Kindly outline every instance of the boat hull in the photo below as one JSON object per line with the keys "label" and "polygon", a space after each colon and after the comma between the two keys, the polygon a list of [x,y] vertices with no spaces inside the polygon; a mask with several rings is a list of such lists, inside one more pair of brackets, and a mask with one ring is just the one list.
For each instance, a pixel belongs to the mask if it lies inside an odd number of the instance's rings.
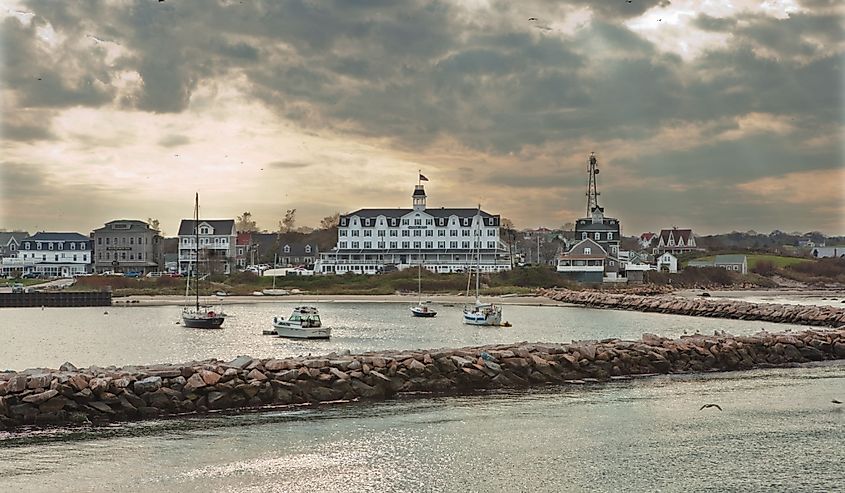
{"label": "boat hull", "polygon": [[479,326],[497,326],[501,325],[501,311],[497,311],[492,313],[487,313],[471,311],[464,311],[463,315],[465,324]]}
{"label": "boat hull", "polygon": [[427,318],[431,318],[436,316],[437,312],[431,309],[426,306],[424,307],[419,306],[415,306],[410,308],[413,317]]}
{"label": "boat hull", "polygon": [[278,337],[297,339],[329,339],[331,335],[331,329],[327,327],[305,327],[307,328],[293,326],[274,324],[274,328]]}
{"label": "boat hull", "polygon": [[209,329],[221,329],[225,318],[221,316],[200,318],[188,317],[183,317],[183,325],[188,328]]}

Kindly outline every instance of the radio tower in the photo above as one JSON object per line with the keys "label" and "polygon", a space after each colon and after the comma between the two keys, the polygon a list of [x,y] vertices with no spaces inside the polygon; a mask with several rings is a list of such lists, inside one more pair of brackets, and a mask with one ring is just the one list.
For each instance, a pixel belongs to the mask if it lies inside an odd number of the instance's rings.
{"label": "radio tower", "polygon": [[586,196],[587,196],[587,217],[591,216],[594,209],[599,207],[598,200],[598,196],[601,194],[597,191],[596,176],[599,172],[597,165],[597,159],[594,152],[592,152],[589,158],[588,177],[588,184]]}

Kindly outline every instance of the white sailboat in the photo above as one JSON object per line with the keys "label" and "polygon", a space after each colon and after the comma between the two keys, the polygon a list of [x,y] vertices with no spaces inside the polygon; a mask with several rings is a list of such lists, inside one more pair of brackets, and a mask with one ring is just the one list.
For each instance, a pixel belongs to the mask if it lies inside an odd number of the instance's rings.
{"label": "white sailboat", "polygon": [[438,314],[430,305],[429,301],[423,301],[422,298],[421,283],[422,255],[420,250],[420,259],[418,265],[418,304],[410,308],[413,317],[429,318],[434,317]]}
{"label": "white sailboat", "polygon": [[[497,326],[501,325],[502,315],[502,306],[491,303],[482,303],[479,296],[480,280],[480,272],[481,224],[480,204],[476,218],[476,234],[474,240],[476,245],[475,286],[475,303],[472,305],[465,305],[463,311],[463,319],[465,324],[480,326]],[[472,270],[471,267],[468,282],[472,278]],[[466,293],[469,293],[469,285]]]}

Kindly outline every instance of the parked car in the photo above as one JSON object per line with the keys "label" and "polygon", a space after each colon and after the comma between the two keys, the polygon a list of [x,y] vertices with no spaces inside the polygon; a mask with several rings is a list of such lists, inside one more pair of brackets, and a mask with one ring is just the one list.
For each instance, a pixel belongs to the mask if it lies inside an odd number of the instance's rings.
{"label": "parked car", "polygon": [[36,272],[30,271],[32,272],[27,272],[22,275],[21,278],[26,279],[35,279],[39,277],[39,274]]}
{"label": "parked car", "polygon": [[151,278],[156,278],[161,277],[165,275],[165,273],[161,272],[150,272],[146,274],[146,277]]}
{"label": "parked car", "polygon": [[131,271],[129,272],[125,272],[123,276],[133,278],[137,278],[141,277],[141,272]]}

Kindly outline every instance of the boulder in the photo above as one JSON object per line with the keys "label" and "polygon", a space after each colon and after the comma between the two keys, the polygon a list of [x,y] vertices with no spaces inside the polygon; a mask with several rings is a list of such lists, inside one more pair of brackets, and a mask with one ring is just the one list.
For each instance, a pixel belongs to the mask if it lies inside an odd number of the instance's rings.
{"label": "boulder", "polygon": [[[203,382],[207,385],[214,385],[218,383],[221,379],[221,375],[213,371],[206,370],[202,370],[197,374],[194,375],[200,375]],[[252,371],[257,371],[256,369]]]}
{"label": "boulder", "polygon": [[276,372],[287,368],[287,362],[284,360],[275,359],[271,359],[264,364],[264,368],[269,371]]}
{"label": "boulder", "polygon": [[43,373],[41,374],[33,375],[28,378],[26,387],[29,389],[49,388],[53,375],[48,373]]}
{"label": "boulder", "polygon": [[21,392],[26,389],[27,383],[27,375],[17,375],[8,380],[7,386],[6,390],[9,394]]}
{"label": "boulder", "polygon": [[61,396],[56,396],[39,405],[39,412],[44,413],[55,413],[63,409],[69,401],[65,397]]}
{"label": "boulder", "polygon": [[244,369],[252,363],[253,358],[249,356],[239,356],[226,364],[231,367],[240,369]]}
{"label": "boulder", "polygon": [[22,401],[36,406],[58,395],[60,393],[55,390],[48,390],[43,392],[29,395],[23,398]]}
{"label": "boulder", "polygon": [[158,376],[153,376],[134,382],[133,388],[135,393],[139,395],[143,394],[147,392],[153,392],[161,388],[162,382],[162,378]]}
{"label": "boulder", "polygon": [[74,374],[69,378],[68,382],[71,388],[78,392],[88,388],[88,379],[86,375],[80,374]]}
{"label": "boulder", "polygon": [[78,371],[77,367],[75,367],[72,363],[68,362],[64,362],[60,367],[60,371],[69,372],[74,372]]}
{"label": "boulder", "polygon": [[184,386],[184,390],[190,392],[195,390],[206,386],[206,383],[202,377],[199,373],[194,373],[186,382]]}
{"label": "boulder", "polygon": [[267,376],[257,369],[252,369],[247,375],[247,379],[250,380],[254,380],[263,381],[261,382],[268,380]]}
{"label": "boulder", "polygon": [[88,383],[89,388],[96,394],[99,394],[108,390],[110,379],[104,378],[95,378],[97,377],[91,379]]}

